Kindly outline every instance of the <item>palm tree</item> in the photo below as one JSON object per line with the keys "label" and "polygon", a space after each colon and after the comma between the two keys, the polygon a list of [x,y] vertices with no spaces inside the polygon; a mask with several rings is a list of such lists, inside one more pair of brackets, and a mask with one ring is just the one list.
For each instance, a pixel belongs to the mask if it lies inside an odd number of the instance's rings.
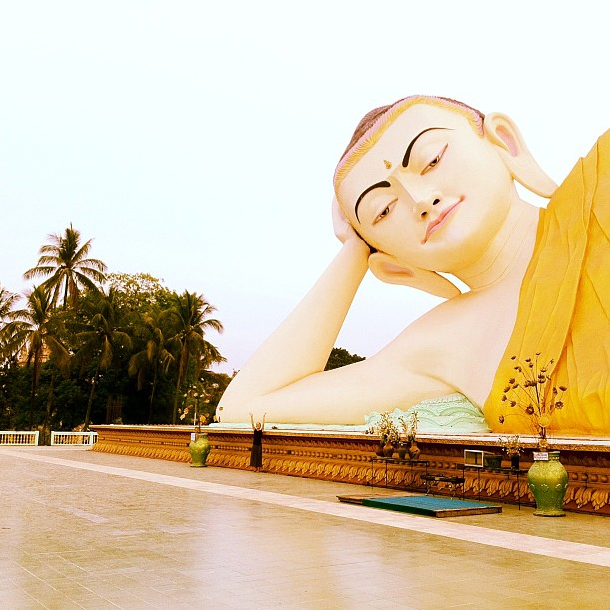
{"label": "palm tree", "polygon": [[108,369],[112,363],[117,349],[131,347],[131,339],[128,334],[118,329],[116,325],[117,321],[117,314],[114,302],[114,290],[110,289],[107,296],[102,292],[93,295],[90,304],[92,308],[90,321],[87,325],[87,329],[78,333],[76,337],[81,346],[75,356],[82,366],[90,362],[95,362],[95,369],[91,382],[91,388],[88,401],[83,430],[88,430],[96,386],[99,380],[100,372]]}
{"label": "palm tree", "polygon": [[208,369],[212,364],[226,362],[226,358],[222,356],[217,347],[205,340],[204,341],[204,348],[203,353],[200,354],[196,364],[196,374],[199,378],[199,373]]}
{"label": "palm tree", "polygon": [[3,331],[8,319],[9,315],[14,307],[19,298],[19,296],[7,290],[2,286],[0,284],[0,352],[3,360],[7,357],[6,352],[10,355],[10,350],[5,349],[5,345],[8,339],[7,335]]}
{"label": "palm tree", "polygon": [[[172,322],[174,333],[169,340],[177,356],[178,367],[176,383],[176,390],[172,414],[172,423],[176,424],[176,416],[179,397],[186,378],[191,356],[195,356],[198,361],[213,347],[204,339],[205,333],[208,329],[212,329],[220,333],[224,330],[222,324],[218,319],[208,317],[217,310],[200,295],[186,291],[180,295],[176,294],[172,295],[172,306],[164,313]],[[215,356],[222,358],[216,349]]]}
{"label": "palm tree", "polygon": [[170,365],[175,359],[167,347],[166,335],[167,331],[167,325],[161,313],[155,312],[150,312],[143,315],[137,333],[146,341],[146,347],[132,356],[129,362],[128,371],[130,376],[137,375],[137,389],[141,391],[148,372],[152,370],[153,379],[149,402],[148,424],[152,421],[153,406],[158,379],[159,369],[167,372]]}
{"label": "palm tree", "polygon": [[63,292],[63,308],[75,306],[81,290],[86,288],[94,292],[99,290],[98,285],[105,281],[105,274],[106,266],[101,260],[87,258],[91,248],[92,239],[80,245],[81,236],[79,231],[74,229],[71,223],[63,235],[49,234],[48,238],[51,243],[43,245],[39,250],[40,256],[37,265],[24,273],[24,278],[28,280],[37,277],[49,277],[41,285],[52,293],[51,303],[55,304]]}
{"label": "palm tree", "polygon": [[8,317],[11,311],[19,298],[19,296],[7,290],[0,284],[0,322],[4,322]]}
{"label": "palm tree", "polygon": [[[59,320],[54,314],[54,307],[48,292],[39,285],[26,294],[26,308],[10,312],[8,316],[9,321],[2,331],[2,349],[4,357],[19,354],[25,359],[25,364],[33,367],[30,403],[29,426],[31,431],[33,425],[34,403],[42,364],[47,357],[64,372],[69,368],[70,354],[59,339],[61,330]],[[53,383],[49,391],[53,392]],[[49,423],[46,417],[45,424]]]}

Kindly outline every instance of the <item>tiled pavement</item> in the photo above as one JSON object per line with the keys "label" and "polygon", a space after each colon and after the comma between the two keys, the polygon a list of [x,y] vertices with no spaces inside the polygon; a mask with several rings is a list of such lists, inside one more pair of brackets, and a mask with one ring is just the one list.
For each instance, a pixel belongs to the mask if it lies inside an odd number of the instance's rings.
{"label": "tiled pavement", "polygon": [[103,454],[81,449],[59,447],[21,448],[0,448],[0,610],[43,609],[244,608],[355,609],[450,608],[513,609],[610,608],[610,518],[570,513],[564,518],[535,518],[531,507],[504,506],[503,513],[445,519],[427,518],[339,503],[337,494],[366,494],[366,487],[218,468],[194,469],[185,464]]}

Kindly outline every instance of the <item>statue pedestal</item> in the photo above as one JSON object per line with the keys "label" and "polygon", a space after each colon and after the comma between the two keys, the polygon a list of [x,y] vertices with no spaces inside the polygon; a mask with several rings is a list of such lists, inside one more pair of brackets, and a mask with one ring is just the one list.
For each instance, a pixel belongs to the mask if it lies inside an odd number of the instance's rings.
{"label": "statue pedestal", "polygon": [[[370,478],[371,461],[379,442],[378,438],[362,432],[266,429],[262,440],[266,472],[366,485]],[[561,460],[568,473],[569,481],[564,503],[565,510],[610,516],[610,438],[554,438],[549,441],[551,450],[561,450]],[[93,451],[190,462],[189,444],[192,426],[139,426],[101,425],[90,427],[98,433],[98,442],[92,447]],[[421,451],[421,459],[429,462],[429,472],[462,471],[465,449],[502,453],[497,434],[438,436],[423,434],[417,436],[417,444]],[[465,496],[516,504],[535,506],[525,479],[508,478],[495,471],[466,469],[464,488]],[[207,461],[208,466],[248,469],[253,430],[205,427],[212,448]],[[537,437],[520,437],[525,449],[521,457],[521,468],[527,469],[533,461],[532,455],[537,449]],[[388,464],[388,487],[400,487],[404,478],[399,459],[396,464]]]}

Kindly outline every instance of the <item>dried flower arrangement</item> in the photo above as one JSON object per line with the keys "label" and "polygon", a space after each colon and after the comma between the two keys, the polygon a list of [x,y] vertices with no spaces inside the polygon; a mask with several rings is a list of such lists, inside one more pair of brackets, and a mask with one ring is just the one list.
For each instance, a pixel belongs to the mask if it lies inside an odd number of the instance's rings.
{"label": "dried flower arrangement", "polygon": [[389,412],[383,412],[379,420],[373,427],[374,434],[379,436],[382,444],[389,443],[396,446],[400,440],[400,433]]}
{"label": "dried flower arrangement", "polygon": [[402,417],[399,418],[400,424],[407,441],[411,442],[416,440],[417,431],[418,425],[418,415],[416,411],[413,411],[408,418]]}
{"label": "dried flower arrangement", "polygon": [[[553,358],[546,364],[541,366],[539,362],[541,353],[537,352],[534,359],[526,358],[524,363],[520,362],[514,355],[510,358],[516,363],[514,367],[522,380],[512,377],[508,380],[508,384],[504,389],[502,401],[507,402],[509,407],[519,409],[521,416],[525,416],[529,419],[532,429],[539,436],[539,448],[544,451],[548,448],[547,431],[552,421],[555,410],[563,408],[564,404],[561,398],[567,389],[564,385],[556,387],[552,383],[552,377],[547,373],[554,362]],[[499,415],[499,422],[503,424],[506,418],[514,414]]]}

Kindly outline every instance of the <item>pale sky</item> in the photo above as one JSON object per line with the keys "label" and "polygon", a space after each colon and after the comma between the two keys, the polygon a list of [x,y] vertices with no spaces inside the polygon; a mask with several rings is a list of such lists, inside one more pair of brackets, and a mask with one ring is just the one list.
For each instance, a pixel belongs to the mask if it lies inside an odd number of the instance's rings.
{"label": "pale sky", "polygon": [[[0,0],[0,232],[4,253],[0,283],[15,293],[28,288],[21,274],[34,265],[48,233],[61,233],[71,222],[84,239],[94,238],[91,256],[104,260],[111,272],[148,273],[163,280],[169,289],[202,293],[217,309],[226,333],[209,336],[229,361],[218,370],[237,370],[300,300],[341,247],[333,234],[330,216],[333,170],[361,116],[373,108],[412,94],[442,95],[462,100],[485,112],[502,111],[515,119],[539,163],[558,183],[609,125],[607,21],[599,1],[436,2],[331,0],[300,2],[253,0],[197,1],[55,1]],[[336,344],[365,357],[373,354],[438,300],[411,289],[385,285],[367,276]]]}

